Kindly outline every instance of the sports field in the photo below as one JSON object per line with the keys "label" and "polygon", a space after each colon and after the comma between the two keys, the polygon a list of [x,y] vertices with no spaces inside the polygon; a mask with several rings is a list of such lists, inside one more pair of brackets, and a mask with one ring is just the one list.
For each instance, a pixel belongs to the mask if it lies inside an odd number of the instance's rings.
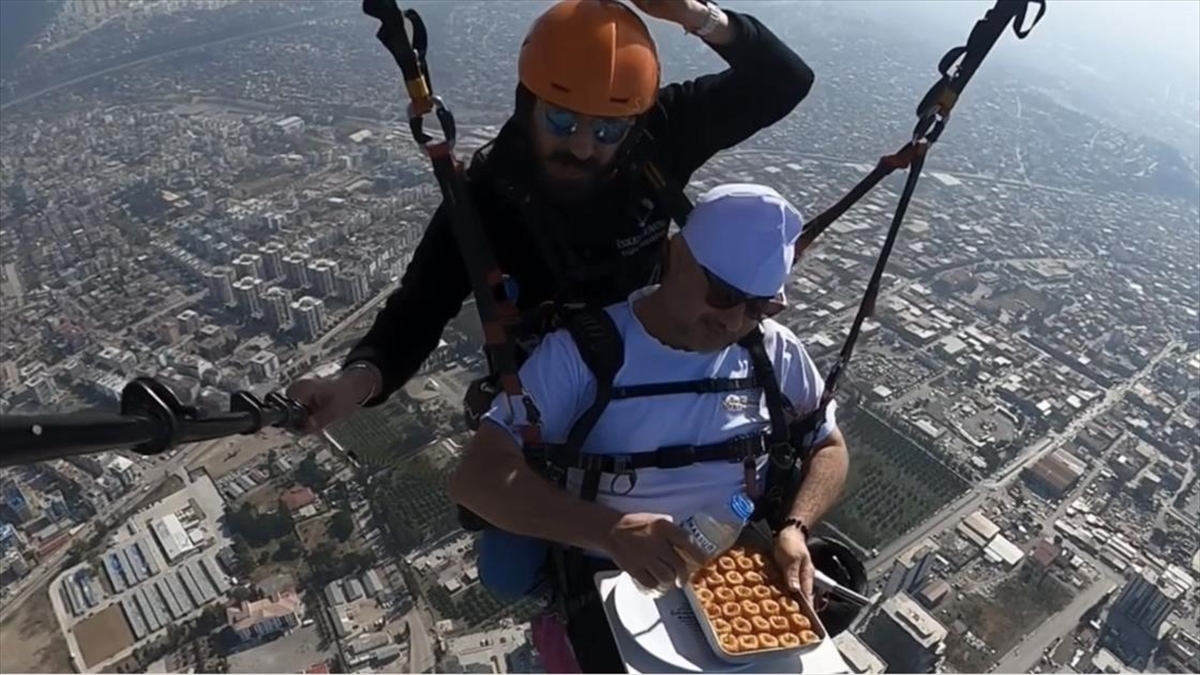
{"label": "sports field", "polygon": [[74,627],[73,632],[80,649],[82,659],[89,668],[106,660],[133,645],[135,639],[119,604],[113,604],[99,613],[79,623]]}

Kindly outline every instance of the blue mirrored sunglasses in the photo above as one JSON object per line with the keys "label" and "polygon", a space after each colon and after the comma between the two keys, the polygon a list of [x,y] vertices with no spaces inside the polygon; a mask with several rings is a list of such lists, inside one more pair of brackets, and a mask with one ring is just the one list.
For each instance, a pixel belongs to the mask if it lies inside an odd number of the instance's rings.
{"label": "blue mirrored sunglasses", "polygon": [[[616,118],[591,118],[588,124],[594,139],[598,144],[609,145],[619,143],[626,135],[633,124],[631,120]],[[583,124],[578,114],[573,111],[546,105],[544,119],[546,129],[556,137],[565,138],[575,134]]]}

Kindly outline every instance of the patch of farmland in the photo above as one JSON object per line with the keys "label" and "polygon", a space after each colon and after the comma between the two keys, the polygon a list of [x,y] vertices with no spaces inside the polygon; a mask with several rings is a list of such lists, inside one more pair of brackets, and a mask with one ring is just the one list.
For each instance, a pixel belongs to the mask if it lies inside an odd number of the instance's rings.
{"label": "patch of farmland", "polygon": [[839,425],[845,435],[850,454],[850,468],[844,497],[829,519],[840,530],[865,549],[877,548],[906,533],[970,488],[970,483],[921,446],[896,431],[870,411],[856,407],[839,409]]}
{"label": "patch of farmland", "polygon": [[394,468],[372,480],[368,490],[373,512],[384,520],[397,550],[403,552],[422,542],[443,536],[459,527],[455,506],[447,496],[448,472],[434,467],[422,456],[418,455],[398,464]]}
{"label": "patch of farmland", "polygon": [[408,456],[433,440],[433,435],[425,426],[419,417],[405,410],[400,404],[390,400],[381,406],[361,409],[353,416],[332,426],[329,433],[343,447],[356,455],[362,463],[374,465],[392,465]]}

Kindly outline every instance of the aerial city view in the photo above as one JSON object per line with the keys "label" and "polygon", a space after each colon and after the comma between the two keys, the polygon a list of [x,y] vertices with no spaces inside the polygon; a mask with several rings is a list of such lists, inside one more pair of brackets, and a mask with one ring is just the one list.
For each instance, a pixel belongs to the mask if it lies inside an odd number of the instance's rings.
{"label": "aerial city view", "polygon": [[[520,434],[497,434],[496,408],[475,428],[463,400],[489,369],[490,300],[474,301],[429,156],[413,139],[405,79],[360,0],[0,0],[0,410],[8,446],[20,415],[72,422],[88,451],[0,462],[0,673],[536,673],[562,670],[546,643],[546,593],[503,594],[479,544],[498,530],[470,526],[462,507],[529,537],[552,539],[571,525],[520,526],[519,509],[473,486],[554,490],[518,457]],[[722,644],[749,653],[736,622],[774,627],[749,643],[778,646],[798,673],[1200,673],[1200,2],[1149,2],[1135,19],[1119,3],[1048,0],[1045,16],[1023,41],[1004,31],[929,150],[873,304],[836,389],[836,432],[815,448],[801,488],[760,579],[778,596],[701,626],[704,598],[767,590],[738,587],[620,595],[643,584],[628,549],[557,539],[565,547],[608,551],[591,606],[628,672],[721,672]],[[913,137],[916,104],[938,77],[938,58],[965,39],[994,2],[902,2],[627,0],[426,0],[396,4],[419,12],[428,33],[428,82],[456,119],[455,156],[464,163],[498,135],[516,108],[544,119],[530,140],[556,147],[533,185],[590,171],[620,149],[604,133],[641,133],[626,117],[672,112],[645,124],[675,149],[658,162],[669,169],[700,153],[681,187],[695,201],[730,183],[766,185],[810,222]],[[775,345],[792,333],[811,359],[775,363],[785,394],[797,368],[812,366],[813,388],[839,359],[906,183],[901,169],[855,203],[762,294],[712,272],[699,243],[675,234],[659,292],[688,293],[680,260],[698,267],[709,311],[718,282],[734,294],[736,320],[778,324]],[[659,59],[663,86],[733,68],[725,90],[708,80],[635,110],[614,94],[593,110],[546,98],[535,77],[592,43],[557,36],[552,59],[517,58],[554,19],[569,23],[590,12],[648,26],[657,50],[631,46],[602,64],[627,74],[637,59]],[[85,425],[124,408],[134,378],[154,378],[189,418],[204,419],[285,393],[309,413],[300,427],[268,423],[140,454]],[[868,599],[841,626],[819,580],[812,605],[781,554],[793,542],[825,574],[815,540],[835,542],[866,574],[834,579]],[[540,254],[523,229],[532,212],[488,195],[473,201],[503,268]],[[676,598],[664,657],[640,638],[621,600],[662,611]],[[639,468],[600,481],[602,498],[628,500],[663,486],[667,469]],[[522,311],[554,296],[548,272],[515,272]],[[808,512],[830,449],[849,457],[826,505]],[[536,484],[486,476],[502,440]],[[659,242],[648,212],[622,215],[618,237]],[[562,378],[525,378],[571,340],[545,340],[520,372],[531,388]],[[582,672],[599,672],[579,640],[584,613],[568,613],[566,631]],[[571,496],[571,509],[547,506],[528,523],[612,509]],[[639,522],[644,538],[700,532],[691,520]],[[691,359],[706,358],[666,340],[643,318],[642,342]],[[716,251],[731,258],[756,235],[747,221]],[[655,397],[611,409],[641,408],[691,431]],[[648,275],[603,302],[638,308],[626,295],[659,279]],[[721,347],[757,375],[737,337]],[[522,168],[503,169],[503,185],[524,190]],[[584,61],[545,80],[597,70]],[[30,432],[59,443],[51,421]],[[746,419],[729,394],[720,413]],[[623,200],[587,208],[618,214]],[[610,41],[643,39],[623,28]]]}

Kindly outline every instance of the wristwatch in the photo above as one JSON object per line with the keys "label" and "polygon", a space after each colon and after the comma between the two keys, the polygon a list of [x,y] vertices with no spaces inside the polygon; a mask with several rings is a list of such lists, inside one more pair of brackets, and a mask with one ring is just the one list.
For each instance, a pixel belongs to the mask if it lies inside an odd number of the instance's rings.
{"label": "wristwatch", "polygon": [[705,22],[699,27],[692,31],[687,31],[699,37],[704,38],[710,35],[716,28],[719,25],[723,12],[714,0],[705,0],[708,12]]}
{"label": "wristwatch", "polygon": [[810,533],[809,528],[801,518],[789,517],[782,522],[780,526],[775,532],[776,537],[789,527],[795,527],[800,531],[806,540],[809,538]]}
{"label": "wristwatch", "polygon": [[365,370],[373,375],[370,392],[357,404],[360,406],[371,400],[377,393],[378,384],[381,379],[381,374],[378,368],[373,364],[364,360],[359,360],[351,363],[341,370],[343,374],[353,370]]}

